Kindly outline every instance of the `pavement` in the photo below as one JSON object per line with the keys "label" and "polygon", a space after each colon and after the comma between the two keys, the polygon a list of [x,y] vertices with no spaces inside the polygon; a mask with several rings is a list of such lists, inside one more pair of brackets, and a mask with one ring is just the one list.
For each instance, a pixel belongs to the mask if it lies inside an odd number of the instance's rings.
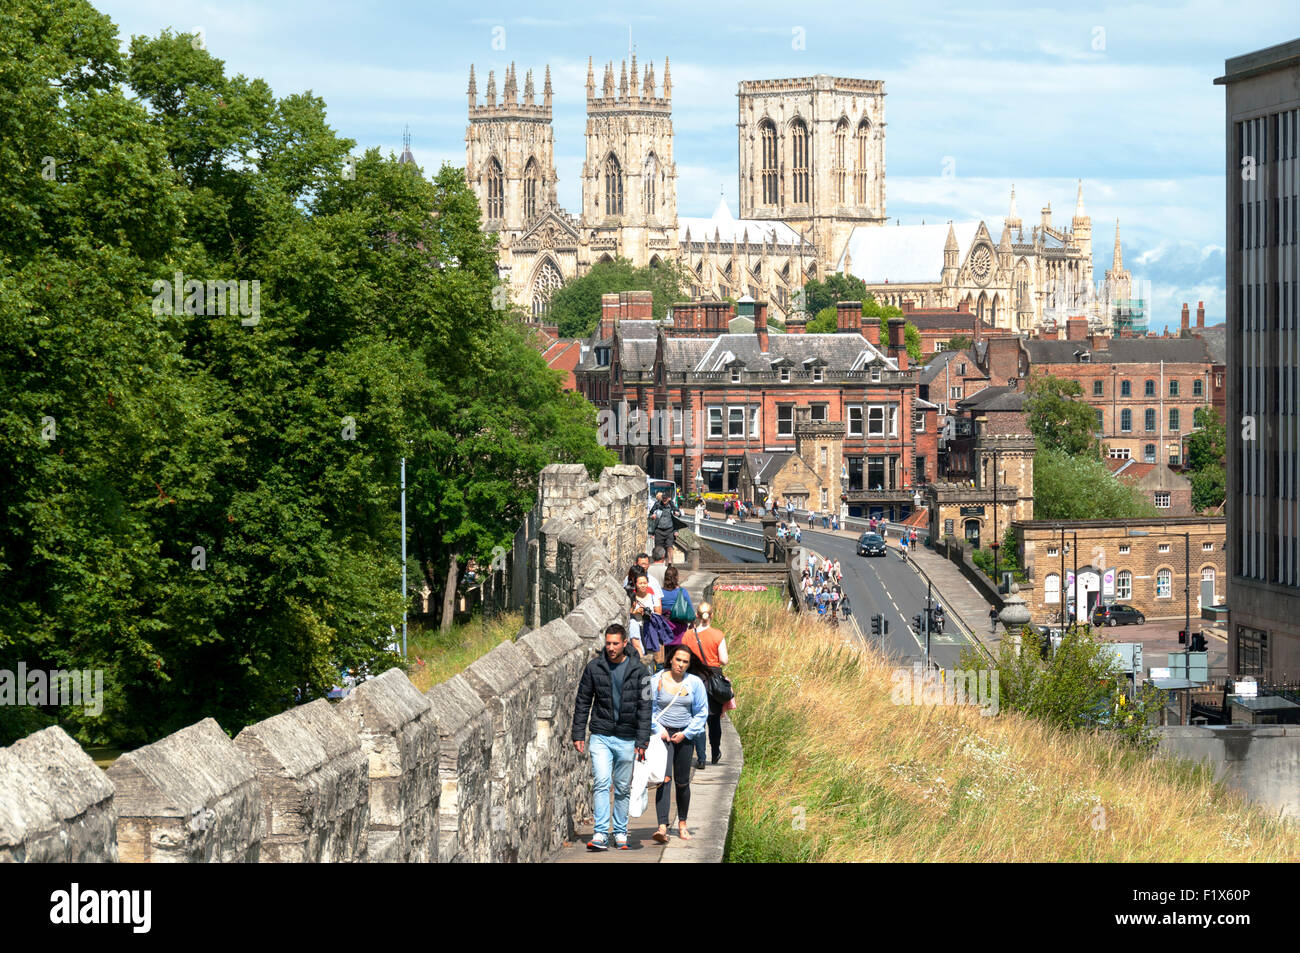
{"label": "pavement", "polygon": [[578,828],[576,841],[564,845],[551,860],[556,863],[721,863],[724,857],[733,797],[743,764],[743,755],[739,737],[730,719],[722,718],[722,762],[708,765],[704,770],[692,768],[690,815],[688,821],[689,842],[680,840],[677,835],[676,794],[672,794],[668,844],[660,845],[652,839],[658,825],[652,789],[645,812],[640,818],[629,818],[629,847],[625,851],[614,848],[601,852],[588,851],[585,846],[594,831],[589,820]]}

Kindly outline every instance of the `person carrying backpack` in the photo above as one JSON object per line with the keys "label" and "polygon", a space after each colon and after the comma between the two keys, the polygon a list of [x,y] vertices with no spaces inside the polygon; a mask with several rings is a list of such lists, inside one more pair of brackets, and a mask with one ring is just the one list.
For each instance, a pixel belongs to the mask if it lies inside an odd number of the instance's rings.
{"label": "person carrying backpack", "polygon": [[674,635],[667,644],[680,643],[695,616],[695,610],[688,592],[685,587],[680,585],[678,568],[671,566],[665,570],[661,612],[668,621]]}
{"label": "person carrying backpack", "polygon": [[667,563],[671,565],[675,536],[674,516],[680,517],[680,512],[674,503],[669,500],[666,493],[661,493],[651,515],[653,521],[655,546],[664,548]]}

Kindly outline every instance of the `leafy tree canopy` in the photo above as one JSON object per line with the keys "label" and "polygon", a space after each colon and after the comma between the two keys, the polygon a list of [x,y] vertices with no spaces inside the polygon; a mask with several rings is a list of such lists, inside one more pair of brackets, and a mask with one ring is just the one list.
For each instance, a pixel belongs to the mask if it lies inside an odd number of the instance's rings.
{"label": "leafy tree canopy", "polygon": [[1040,448],[1060,450],[1071,455],[1097,453],[1096,416],[1092,407],[1077,398],[1083,395],[1081,387],[1077,381],[1047,375],[1030,381],[1026,389],[1025,408],[1029,426]]}
{"label": "leafy tree canopy", "polygon": [[675,262],[669,261],[653,267],[636,267],[629,260],[621,259],[597,262],[587,274],[571,280],[554,293],[550,302],[549,320],[558,325],[559,334],[564,337],[587,337],[594,331],[600,319],[602,294],[649,289],[653,294],[653,317],[661,320],[671,305],[684,299],[689,285],[688,277]]}
{"label": "leafy tree canopy", "polygon": [[1034,459],[1034,517],[1041,520],[1153,518],[1158,515],[1154,505],[1131,486],[1117,479],[1100,459],[1089,455],[1074,455],[1059,449],[1047,448],[1038,450]]}

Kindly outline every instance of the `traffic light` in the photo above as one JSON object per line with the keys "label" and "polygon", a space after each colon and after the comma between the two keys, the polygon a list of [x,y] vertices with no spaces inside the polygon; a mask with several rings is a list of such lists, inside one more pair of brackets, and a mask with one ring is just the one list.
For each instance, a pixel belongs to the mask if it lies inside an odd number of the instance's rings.
{"label": "traffic light", "polygon": [[1183,645],[1187,644],[1187,632],[1184,630],[1180,630],[1178,633],[1178,644]]}
{"label": "traffic light", "polygon": [[882,616],[883,630],[883,634],[887,635],[889,632],[889,623],[887,619]]}
{"label": "traffic light", "polygon": [[913,617],[912,625],[915,631],[920,632],[923,628],[923,617],[921,613],[917,613]]}
{"label": "traffic light", "polygon": [[1205,637],[1202,632],[1192,633],[1190,651],[1199,652],[1207,651],[1207,645]]}
{"label": "traffic light", "polygon": [[871,617],[871,634],[878,637],[882,635],[882,626],[883,618],[881,614],[876,614]]}

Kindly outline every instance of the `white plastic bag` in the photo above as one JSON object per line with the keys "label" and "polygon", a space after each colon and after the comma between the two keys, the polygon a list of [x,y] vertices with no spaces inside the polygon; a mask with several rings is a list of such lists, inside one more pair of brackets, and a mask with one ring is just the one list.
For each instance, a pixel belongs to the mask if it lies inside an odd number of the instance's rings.
{"label": "white plastic bag", "polygon": [[649,802],[648,789],[648,780],[649,772],[647,763],[643,761],[637,761],[634,765],[629,804],[629,814],[633,817],[639,817],[646,811]]}
{"label": "white plastic bag", "polygon": [[645,763],[648,769],[648,784],[658,784],[663,781],[667,770],[667,747],[660,736],[655,735],[650,738],[645,751]]}

